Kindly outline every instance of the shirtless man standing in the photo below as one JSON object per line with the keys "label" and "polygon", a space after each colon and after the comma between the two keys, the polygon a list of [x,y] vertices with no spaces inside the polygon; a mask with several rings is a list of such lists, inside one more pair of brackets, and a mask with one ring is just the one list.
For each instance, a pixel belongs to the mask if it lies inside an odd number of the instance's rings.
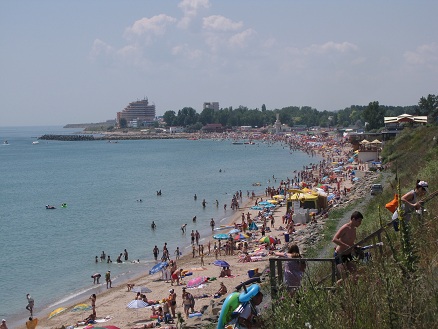
{"label": "shirtless man standing", "polygon": [[355,244],[356,236],[356,228],[360,226],[363,218],[363,216],[360,212],[356,211],[351,214],[350,221],[342,226],[335,235],[332,241],[337,245],[334,254],[338,270],[341,276],[341,280],[338,281],[340,284],[344,278],[345,279],[347,274],[346,271],[350,272],[353,276],[354,281],[357,281],[356,267],[353,261],[352,249],[347,253],[343,253]]}

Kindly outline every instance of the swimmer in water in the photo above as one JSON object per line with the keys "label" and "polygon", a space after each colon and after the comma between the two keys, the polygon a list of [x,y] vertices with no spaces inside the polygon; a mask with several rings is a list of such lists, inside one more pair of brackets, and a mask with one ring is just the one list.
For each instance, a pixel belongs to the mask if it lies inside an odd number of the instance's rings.
{"label": "swimmer in water", "polygon": [[156,225],[154,221],[152,221],[151,228],[154,230],[156,227]]}

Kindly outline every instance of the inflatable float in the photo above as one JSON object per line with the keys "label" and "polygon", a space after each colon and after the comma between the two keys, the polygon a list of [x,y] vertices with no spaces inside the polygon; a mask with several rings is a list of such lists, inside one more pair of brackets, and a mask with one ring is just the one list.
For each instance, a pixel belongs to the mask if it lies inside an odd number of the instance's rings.
{"label": "inflatable float", "polygon": [[[231,293],[224,301],[220,314],[218,321],[217,329],[224,329],[229,322],[233,320],[233,313],[239,306],[239,305],[248,303],[260,290],[260,286],[257,284],[253,284],[251,283],[261,282],[259,276],[246,281],[236,287],[236,292]],[[244,292],[240,293],[238,291],[242,288],[244,288]],[[245,288],[247,284],[252,284],[249,288]]]}

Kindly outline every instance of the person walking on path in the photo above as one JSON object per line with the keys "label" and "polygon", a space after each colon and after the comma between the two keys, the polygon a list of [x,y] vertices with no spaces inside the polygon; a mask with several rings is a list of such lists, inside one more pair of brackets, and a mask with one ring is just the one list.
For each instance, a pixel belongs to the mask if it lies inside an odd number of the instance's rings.
{"label": "person walking on path", "polygon": [[111,273],[111,272],[112,271],[108,270],[105,275],[107,289],[110,288],[112,288]]}
{"label": "person walking on path", "polygon": [[[287,286],[287,289],[291,297],[293,297],[296,291],[300,288],[302,279],[306,266],[306,264],[302,261],[289,261],[285,262],[284,271],[284,280]],[[273,253],[277,256],[288,258],[293,258],[298,259],[302,258],[299,248],[297,244],[293,244],[289,247],[288,251],[283,253],[279,252]]]}
{"label": "person walking on path", "polygon": [[332,241],[337,245],[334,254],[335,261],[337,265],[337,269],[341,277],[341,279],[337,281],[339,285],[346,278],[348,273],[353,274],[353,280],[357,282],[356,267],[353,261],[353,250],[348,250],[355,244],[356,236],[356,228],[360,226],[362,222],[363,216],[359,211],[355,211],[351,214],[350,221],[342,226],[337,232],[334,236]]}
{"label": "person walking on path", "polygon": [[31,294],[27,294],[26,297],[28,301],[28,306],[27,304],[26,309],[30,311],[30,315],[33,316],[34,299],[29,295]]}

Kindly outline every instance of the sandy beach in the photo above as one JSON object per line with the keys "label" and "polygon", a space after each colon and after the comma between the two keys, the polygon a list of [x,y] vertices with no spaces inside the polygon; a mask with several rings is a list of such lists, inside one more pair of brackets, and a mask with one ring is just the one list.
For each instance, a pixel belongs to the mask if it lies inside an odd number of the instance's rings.
{"label": "sandy beach", "polygon": [[[180,312],[184,315],[181,296],[183,288],[189,280],[202,276],[216,279],[204,284],[201,289],[188,289],[196,299],[195,311],[206,309],[205,314],[185,320],[187,327],[200,327],[211,320],[216,320],[215,316],[220,306],[211,307],[211,301],[218,302],[212,296],[219,290],[221,281],[225,284],[229,293],[233,291],[235,286],[248,279],[248,270],[257,269],[261,273],[268,265],[269,255],[258,257],[258,261],[246,262],[240,262],[241,251],[236,250],[234,255],[225,256],[223,251],[218,258],[229,263],[232,273],[231,277],[219,278],[221,268],[213,264],[216,258],[213,252],[209,255],[204,256],[204,265],[201,267],[201,260],[199,256],[186,255],[177,261],[177,267],[192,272],[192,275],[184,277],[179,286],[173,286],[162,279],[161,272],[151,275],[145,275],[129,283],[137,287],[147,287],[153,291],[146,294],[149,300],[162,300],[167,298],[169,294],[169,289],[174,288],[177,295],[177,304],[176,312]],[[132,309],[127,308],[127,304],[135,299],[136,293],[128,291],[126,283],[120,284],[114,283],[112,288],[108,289],[97,295],[96,310],[98,321],[97,326],[107,326],[112,325],[121,328],[134,328],[155,320],[150,319],[152,312],[150,308]],[[340,184],[336,182],[328,183],[333,190],[339,189],[334,207],[360,197],[369,190],[365,187],[375,179],[376,174],[369,172],[366,165],[355,165],[356,175],[360,180],[356,184],[348,178],[342,180]],[[74,305],[70,305],[66,310],[50,319],[46,317],[39,319],[39,328],[59,328],[72,326],[89,315],[91,310],[72,312]],[[311,225],[307,224],[296,225],[296,230],[290,237],[290,243],[297,243],[303,253],[309,244],[316,243],[308,238],[323,230],[325,214],[319,214]],[[286,230],[278,228],[282,225],[282,218],[286,212],[286,206],[277,206],[273,212],[275,222],[273,230],[265,235],[277,238],[282,242],[277,246],[277,250],[281,250],[287,247],[284,234]],[[347,158],[351,149],[347,146],[340,146],[342,152],[331,153],[329,148],[322,148],[314,150],[327,160],[328,167],[335,158],[340,161]],[[231,218],[229,224],[240,223],[242,214],[250,213],[252,218],[256,218],[259,210],[250,209],[255,203],[255,199],[249,199],[247,203],[239,207]],[[261,231],[257,230],[252,233],[253,237],[248,240],[249,252],[260,247]],[[325,171],[314,167],[307,186],[312,187],[317,186],[318,180],[314,177],[320,177]],[[91,299],[85,299],[83,303],[91,306]],[[258,201],[266,200],[267,196],[258,196]],[[227,233],[230,229],[214,232],[216,233]],[[210,237],[212,251],[215,240]],[[162,325],[161,328],[172,328],[172,325]],[[204,253],[209,253],[205,243]],[[101,280],[101,284],[105,282],[103,273]],[[348,191],[343,195],[340,191]],[[279,181],[274,185],[280,185]],[[207,296],[203,298],[195,297]]]}
{"label": "sandy beach", "polygon": [[[177,267],[191,272],[194,274],[184,277],[179,287],[163,281],[161,272],[151,275],[146,275],[134,281],[129,282],[136,286],[147,287],[153,292],[146,294],[149,300],[162,300],[168,297],[170,288],[174,288],[177,295],[177,312],[184,314],[181,300],[182,289],[190,279],[200,276],[218,279],[205,284],[201,289],[187,289],[190,293],[196,297],[195,311],[199,311],[212,300],[214,295],[220,287],[220,282],[224,283],[230,293],[235,286],[248,279],[248,271],[257,268],[261,271],[268,265],[268,257],[256,262],[239,262],[240,251],[235,251],[235,256],[225,255],[223,250],[222,255],[217,258],[229,262],[232,273],[232,277],[219,278],[221,268],[212,264],[216,258],[214,253],[204,256],[204,266],[201,266],[201,258],[197,255],[194,259],[191,255],[186,255],[177,260]],[[150,322],[151,308],[133,309],[128,309],[127,304],[135,299],[136,293],[127,291],[127,284],[119,284],[115,283],[111,289],[97,295],[96,311],[99,321],[106,321],[102,325],[112,325],[122,328],[129,328]],[[91,310],[76,312],[72,311],[74,305],[70,305],[65,311],[50,319],[45,318],[39,319],[39,328],[60,328],[64,325],[66,327],[73,325],[90,314]],[[240,223],[242,213],[251,213],[253,219],[259,211],[250,209],[254,201],[250,200],[247,204],[239,208],[231,219],[230,224],[235,222]],[[285,214],[286,207],[278,207],[274,212],[274,217],[277,223],[281,223],[281,217]],[[255,232],[253,240],[249,241],[250,249],[259,245],[258,241],[261,236],[261,232]],[[274,231],[272,235],[278,236],[283,243],[279,247],[284,246],[284,232]],[[201,322],[199,317],[188,319],[188,323]],[[90,299],[81,302],[86,304],[91,305]],[[214,231],[216,233],[223,233],[229,230]],[[211,296],[204,298],[196,298],[201,295]],[[215,240],[211,239],[212,249]],[[102,276],[100,284],[105,281]]]}

